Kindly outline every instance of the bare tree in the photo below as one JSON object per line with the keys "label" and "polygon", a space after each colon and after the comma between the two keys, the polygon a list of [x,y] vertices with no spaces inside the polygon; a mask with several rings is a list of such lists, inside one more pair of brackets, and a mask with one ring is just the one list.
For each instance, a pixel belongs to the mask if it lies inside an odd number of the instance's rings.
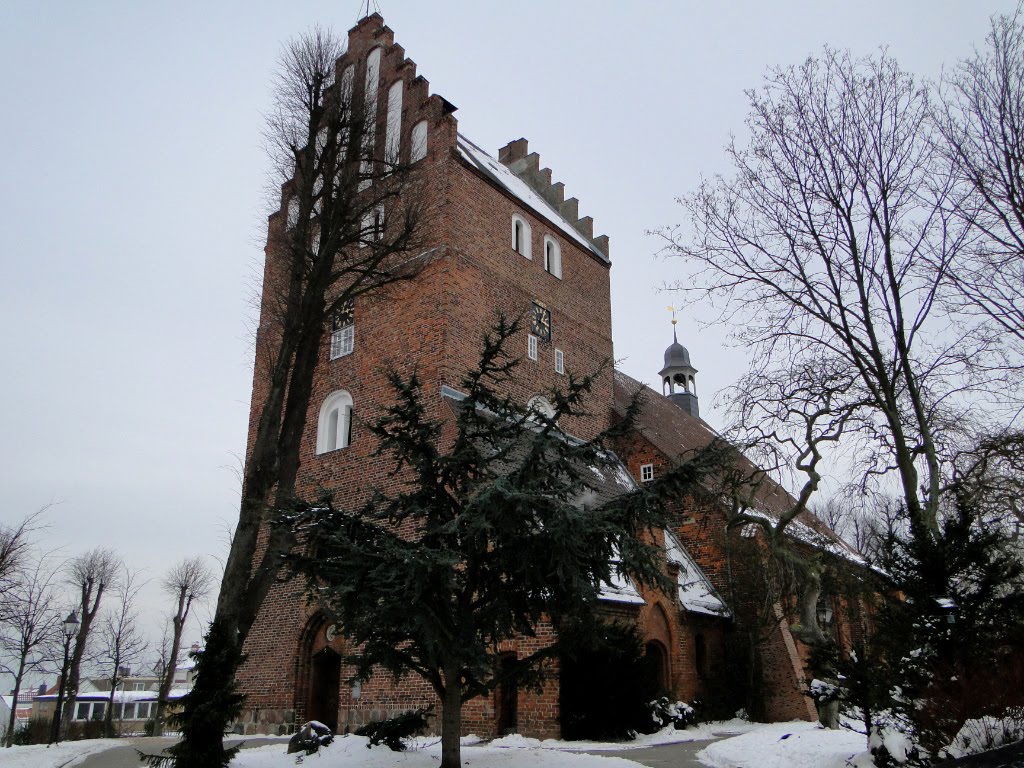
{"label": "bare tree", "polygon": [[78,606],[80,621],[68,667],[66,703],[63,710],[61,729],[65,734],[73,717],[83,661],[85,657],[87,645],[104,593],[117,586],[122,563],[117,554],[111,549],[96,548],[72,560],[68,565],[67,580],[78,593]]}
{"label": "bare tree", "polygon": [[48,507],[44,507],[13,526],[0,526],[0,620],[4,619],[9,608],[20,613],[20,606],[8,604],[8,597],[12,595],[15,586],[25,566],[33,544],[31,534],[38,529],[41,517]]}
{"label": "bare tree", "polygon": [[[807,455],[824,434],[837,444],[856,443],[855,457],[863,477],[893,476],[909,519],[921,536],[935,537],[943,477],[943,429],[956,423],[954,394],[971,385],[972,367],[988,350],[951,333],[945,318],[935,311],[954,259],[964,250],[965,226],[948,211],[950,181],[930,135],[930,95],[884,54],[862,60],[828,49],[800,66],[773,70],[762,89],[750,92],[749,143],[744,148],[733,140],[727,151],[736,175],[705,182],[699,191],[681,200],[694,226],[692,239],[668,230],[669,251],[684,258],[695,269],[692,284],[679,287],[724,302],[722,320],[737,320],[735,337],[753,351],[753,367],[743,383],[774,382],[794,392],[814,392],[816,370],[827,395],[827,417],[808,421],[823,405],[819,396],[799,405],[761,413],[764,436],[801,434],[800,443],[784,443],[796,456]],[[740,387],[733,413],[743,416],[757,398],[744,395]]]}
{"label": "bare tree", "polygon": [[1024,8],[1020,7],[1013,14],[993,17],[985,47],[949,73],[944,82],[944,102],[936,120],[941,134],[940,149],[947,155],[955,179],[961,184],[963,195],[950,201],[952,210],[970,227],[974,237],[969,258],[962,260],[950,275],[966,301],[965,310],[978,312],[989,319],[1009,346],[1015,365],[1024,365]]}
{"label": "bare tree", "polygon": [[100,660],[109,670],[107,677],[110,687],[110,693],[104,715],[104,732],[109,737],[116,735],[113,724],[115,699],[117,690],[127,672],[147,651],[147,642],[139,627],[136,603],[139,592],[146,582],[139,582],[139,575],[124,566],[116,588],[119,601],[113,610],[106,612],[102,623],[100,639],[101,645]]}
{"label": "bare tree", "polygon": [[[4,622],[0,623],[0,673],[9,674],[13,680],[11,692],[14,704],[16,704],[25,679],[30,673],[47,671],[52,668],[60,633],[60,612],[52,589],[53,571],[45,572],[42,564],[38,563],[26,572],[23,579],[17,584],[10,604],[11,608]],[[16,707],[12,706],[4,743],[6,747],[12,746],[15,728]]]}
{"label": "bare tree", "polygon": [[[15,705],[26,676],[53,663],[61,631],[61,616],[56,593],[57,570],[52,567],[48,557],[42,556],[23,568],[22,576],[6,594],[10,610],[0,623],[0,672],[10,674],[14,681],[12,693]],[[15,726],[16,706],[12,706],[3,746],[12,747]]]}
{"label": "bare tree", "polygon": [[287,526],[268,526],[273,510],[293,506],[300,448],[325,326],[350,309],[353,299],[414,275],[426,253],[419,223],[426,218],[419,171],[404,164],[386,145],[376,84],[366,92],[353,67],[341,67],[342,44],[333,34],[318,28],[286,45],[275,80],[275,106],[268,119],[267,143],[277,183],[284,190],[282,213],[271,220],[259,327],[256,340],[255,421],[244,469],[239,519],[223,574],[215,614],[204,653],[211,665],[197,664],[197,683],[184,704],[182,743],[171,752],[178,768],[223,760],[221,734],[234,714],[219,706],[222,723],[201,727],[197,718],[210,717],[209,699],[228,689],[241,658],[242,647],[262,603],[278,575],[282,554],[290,549],[294,537]]}
{"label": "bare tree", "polygon": [[154,720],[153,736],[162,736],[168,697],[178,662],[182,636],[194,601],[205,599],[213,586],[213,578],[209,569],[201,557],[193,557],[181,560],[166,573],[161,583],[164,592],[174,601],[175,611],[171,617],[171,634],[164,664],[164,673],[161,678],[158,697],[157,710]]}

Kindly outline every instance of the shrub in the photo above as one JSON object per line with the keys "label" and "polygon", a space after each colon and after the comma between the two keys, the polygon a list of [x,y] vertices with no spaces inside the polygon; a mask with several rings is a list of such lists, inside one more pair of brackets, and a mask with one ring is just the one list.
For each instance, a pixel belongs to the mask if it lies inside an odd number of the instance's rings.
{"label": "shrub", "polygon": [[374,721],[367,724],[355,731],[356,735],[369,737],[368,748],[383,743],[393,751],[403,751],[407,748],[404,739],[421,733],[429,727],[428,718],[433,716],[433,705],[426,707],[407,711],[396,716],[382,721]]}
{"label": "shrub", "polygon": [[13,744],[21,746],[46,743],[49,739],[52,722],[49,718],[36,717],[31,719],[21,727],[16,729],[13,739]]}
{"label": "shrub", "polygon": [[672,702],[668,697],[663,696],[648,703],[651,720],[655,726],[655,730],[659,730],[671,724],[678,730],[682,730],[696,722],[696,713],[693,707],[681,701]]}

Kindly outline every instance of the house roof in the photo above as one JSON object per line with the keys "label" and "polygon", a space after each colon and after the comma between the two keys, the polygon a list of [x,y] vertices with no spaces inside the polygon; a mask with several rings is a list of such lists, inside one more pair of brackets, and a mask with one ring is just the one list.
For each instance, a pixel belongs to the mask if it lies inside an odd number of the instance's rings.
{"label": "house roof", "polygon": [[[642,403],[635,430],[670,460],[675,461],[685,454],[704,448],[722,437],[703,420],[690,414],[659,393],[618,370],[614,371],[614,411],[623,417],[634,396],[639,395]],[[812,513],[804,511],[786,526],[786,532],[791,537],[818,549],[865,566],[866,560]],[[745,510],[745,514],[774,523],[796,503],[796,498],[765,474],[763,480],[754,491],[755,508]],[[752,476],[760,471],[753,463],[737,451],[737,461]]]}
{"label": "house roof", "polygon": [[460,133],[457,140],[457,148],[460,156],[473,167],[536,213],[549,221],[571,240],[604,263],[609,263],[609,258],[595,245],[577,230],[561,214],[558,210],[507,167]]}

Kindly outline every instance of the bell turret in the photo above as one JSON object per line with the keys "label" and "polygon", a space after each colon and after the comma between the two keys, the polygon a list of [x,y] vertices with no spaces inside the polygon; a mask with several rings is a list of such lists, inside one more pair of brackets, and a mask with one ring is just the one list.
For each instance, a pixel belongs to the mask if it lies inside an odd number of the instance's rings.
{"label": "bell turret", "polygon": [[673,342],[666,350],[664,356],[664,368],[659,372],[663,386],[663,394],[669,398],[675,404],[694,417],[699,417],[698,399],[696,394],[695,377],[697,370],[691,364],[689,353],[678,341],[676,333],[676,323],[675,312],[673,308]]}

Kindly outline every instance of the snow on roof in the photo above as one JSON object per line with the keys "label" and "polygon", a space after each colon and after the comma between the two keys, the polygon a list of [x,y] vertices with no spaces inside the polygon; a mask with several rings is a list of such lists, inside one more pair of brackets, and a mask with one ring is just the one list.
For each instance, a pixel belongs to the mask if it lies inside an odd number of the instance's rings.
{"label": "snow on roof", "polygon": [[507,167],[464,136],[459,133],[457,147],[461,157],[526,205],[548,220],[584,249],[597,257],[604,263],[608,263],[609,259],[601,250],[572,226],[550,203]]}
{"label": "snow on roof", "polygon": [[[831,537],[813,528],[798,517],[793,519],[786,525],[785,530],[786,535],[817,549],[858,564],[865,566],[869,565],[866,559],[859,553],[840,539]],[[743,515],[764,519],[774,526],[778,521],[778,515],[762,509],[744,509]]]}
{"label": "snow on roof", "polygon": [[687,610],[691,612],[724,617],[731,617],[731,612],[718,595],[710,581],[689,555],[677,537],[670,530],[665,530],[665,540],[666,556],[669,562],[677,565],[679,569],[678,578],[678,593],[680,604]]}
{"label": "snow on roof", "polygon": [[638,605],[644,605],[645,601],[633,583],[627,576],[621,575],[613,571],[611,580],[602,584],[597,598],[604,601]]}
{"label": "snow on roof", "polygon": [[[116,703],[152,700],[156,700],[158,691],[119,691],[115,692],[113,700]],[[110,690],[102,691],[79,692],[76,697],[76,701],[108,701],[110,698]],[[35,698],[45,700],[55,700],[58,694],[46,694]]]}

